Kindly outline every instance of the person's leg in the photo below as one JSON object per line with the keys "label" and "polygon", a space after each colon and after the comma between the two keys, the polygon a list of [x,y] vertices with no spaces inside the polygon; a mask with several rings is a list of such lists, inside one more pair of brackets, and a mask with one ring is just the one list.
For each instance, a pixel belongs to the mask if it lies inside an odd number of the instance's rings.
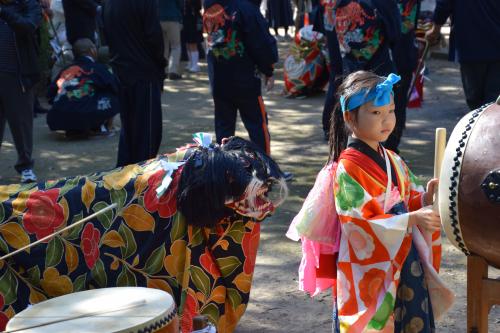
{"label": "person's leg", "polygon": [[410,87],[413,73],[409,72],[404,73],[400,73],[401,77],[401,81],[394,88],[394,97],[395,107],[396,121],[396,125],[393,131],[384,145],[387,148],[398,153],[399,153],[398,147],[400,143],[403,132],[405,128],[406,118],[406,111],[408,99],[408,91]]}
{"label": "person's leg", "polygon": [[186,65],[185,68],[187,70],[189,70],[191,68],[192,64],[191,53],[189,45],[190,45],[189,43],[185,43],[185,45],[183,47],[185,48],[185,52],[187,55],[188,60]]}
{"label": "person's leg", "polygon": [[130,152],[133,141],[132,135],[134,126],[134,117],[135,109],[131,103],[133,102],[133,86],[126,84],[122,84],[120,90],[120,94],[119,98],[120,102],[120,115],[121,125],[117,161],[117,167],[119,167],[127,165],[131,159],[131,155]]}
{"label": "person's leg", "polygon": [[238,107],[243,122],[249,134],[250,140],[260,147],[270,156],[270,136],[268,128],[268,118],[262,96],[247,98],[238,101]]}
{"label": "person's leg", "polygon": [[157,82],[142,81],[125,88],[122,95],[121,102],[122,107],[121,110],[122,127],[119,148],[117,166],[122,166],[139,162],[155,157],[157,154],[161,143],[162,131],[161,90],[161,85]]}
{"label": "person's leg", "polygon": [[34,96],[33,89],[27,89],[27,91],[23,92],[16,75],[8,74],[0,74],[0,87],[2,91],[2,97],[3,112],[5,119],[9,125],[18,156],[17,162],[15,166],[16,171],[20,173],[24,170],[33,168],[34,162],[32,158],[33,140],[33,116]]}
{"label": "person's leg", "polygon": [[[169,28],[168,22],[164,21],[163,21],[161,22],[160,22],[163,34],[164,46],[164,56],[168,63],[170,55],[170,41],[169,39],[171,34],[170,33],[168,30]],[[167,73],[168,71],[170,69],[167,69]]]}
{"label": "person's leg", "polygon": [[190,64],[189,71],[194,72],[199,72],[200,69],[198,64],[199,56],[198,48],[196,43],[189,43],[188,45],[187,43],[188,52],[190,60]]}
{"label": "person's leg", "polygon": [[181,52],[181,25],[179,22],[175,22],[166,22],[168,26],[169,39],[171,51],[169,60],[168,69],[169,74],[179,74],[179,68]]}
{"label": "person's leg", "polygon": [[460,63],[460,68],[463,86],[467,104],[471,110],[476,109],[483,105],[484,99],[485,83],[485,79],[487,76],[487,69],[488,67],[486,63],[472,62],[470,63]]}
{"label": "person's leg", "polygon": [[222,139],[234,136],[235,132],[236,119],[237,113],[237,109],[233,102],[229,100],[223,99],[219,97],[213,97],[215,109],[214,112],[214,118],[216,137],[217,143],[221,143]]}
{"label": "person's leg", "polygon": [[[329,139],[329,135],[331,123],[331,119],[333,111],[335,107],[336,101],[335,92],[336,94],[336,86],[334,80],[330,79],[323,110],[322,117],[322,123],[324,138],[327,142]],[[332,76],[330,72],[330,77]]]}
{"label": "person's leg", "polygon": [[483,104],[496,101],[500,94],[500,61],[496,61],[489,64],[487,71],[485,82],[484,99]]}

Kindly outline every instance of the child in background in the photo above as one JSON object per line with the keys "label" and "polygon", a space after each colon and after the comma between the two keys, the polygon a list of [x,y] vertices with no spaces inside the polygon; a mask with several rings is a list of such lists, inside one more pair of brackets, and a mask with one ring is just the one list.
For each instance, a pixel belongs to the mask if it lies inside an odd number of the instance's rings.
{"label": "child in background", "polygon": [[186,46],[188,58],[188,63],[185,68],[190,72],[195,73],[201,71],[198,63],[199,59],[198,43],[203,42],[202,27],[202,18],[201,11],[202,5],[201,0],[184,0],[183,17],[183,26],[182,35],[183,39],[186,43]]}
{"label": "child in background", "polygon": [[392,87],[401,79],[393,73],[386,78],[364,71],[351,73],[339,88],[340,110],[334,112],[330,134],[330,162],[337,162],[333,185],[336,209],[341,227],[340,247],[338,252],[336,298],[334,304],[334,332],[412,332],[430,333],[435,331],[434,319],[447,310],[453,301],[453,296],[436,275],[439,269],[441,253],[440,232],[440,216],[429,207],[433,202],[433,194],[438,182],[437,178],[428,182],[426,191],[416,184],[416,179],[404,162],[397,154],[384,148],[381,143],[387,140],[395,126],[394,100]]}

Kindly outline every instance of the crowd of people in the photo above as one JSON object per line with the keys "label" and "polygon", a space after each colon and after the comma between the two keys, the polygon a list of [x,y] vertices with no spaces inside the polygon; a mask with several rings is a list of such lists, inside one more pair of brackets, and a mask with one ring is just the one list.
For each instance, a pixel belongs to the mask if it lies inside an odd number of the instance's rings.
{"label": "crowd of people", "polygon": [[[86,135],[90,132],[113,134],[113,117],[119,113],[121,121],[117,166],[134,164],[157,156],[162,138],[162,113],[161,98],[165,80],[183,80],[180,64],[183,45],[188,59],[186,71],[199,73],[200,46],[205,32],[208,73],[214,105],[214,130],[218,144],[234,135],[238,111],[252,142],[268,155],[272,155],[267,115],[262,95],[262,83],[268,91],[274,87],[275,64],[279,61],[277,39],[281,41],[278,29],[283,27],[288,37],[288,27],[293,25],[292,4],[286,0],[267,0],[267,15],[261,14],[261,0],[184,0],[0,0],[0,140],[3,136],[5,124],[9,124],[18,155],[15,167],[24,182],[36,182],[33,157],[33,111],[35,103],[35,86],[41,77],[38,67],[38,36],[43,20],[51,27],[54,61],[47,98],[51,106],[46,119],[50,129],[66,131],[67,136]],[[421,332],[433,333],[436,304],[425,283],[423,271],[439,268],[439,215],[425,206],[432,204],[437,180],[430,181],[425,189],[418,187],[412,174],[397,152],[405,127],[409,91],[415,78],[419,54],[415,37],[421,0],[325,0],[304,11],[313,16],[314,27],[326,35],[330,63],[329,84],[323,111],[323,131],[330,144],[329,162],[336,170],[330,181],[333,197],[320,200],[334,200],[342,235],[338,244],[334,278],[339,288],[333,312],[333,332],[362,331],[366,328],[381,332],[386,326],[399,333],[418,321]],[[459,62],[467,102],[471,110],[496,99],[500,93],[500,3],[496,0],[436,0],[432,29],[425,36],[431,42],[438,40],[441,26],[452,17],[450,56]],[[423,258],[418,246],[428,248],[431,257]],[[419,297],[406,297],[403,287]]]}
{"label": "crowd of people", "polygon": [[[239,109],[250,137],[266,151],[270,151],[270,137],[267,125],[267,116],[261,94],[259,71],[268,89],[272,89],[274,65],[278,60],[277,41],[283,41],[278,29],[284,29],[286,36],[290,36],[289,27],[297,32],[307,15],[315,30],[323,32],[326,37],[329,59],[329,84],[323,111],[323,131],[328,141],[333,110],[338,103],[336,91],[343,78],[358,70],[367,70],[385,76],[394,71],[403,78],[395,87],[397,126],[384,145],[397,153],[405,125],[407,103],[419,56],[416,35],[420,6],[428,6],[428,0],[369,1],[337,0],[316,1],[262,0],[224,2],[192,0],[164,0],[154,3],[116,5],[113,1],[89,0],[2,0],[2,40],[6,47],[2,49],[1,73],[6,98],[2,102],[2,123],[9,122],[18,154],[17,170],[23,182],[36,181],[32,156],[32,126],[33,108],[40,109],[40,104],[34,92],[40,77],[39,64],[40,35],[44,25],[51,37],[52,61],[48,99],[51,105],[47,121],[50,129],[65,131],[68,137],[85,137],[89,135],[110,136],[114,134],[113,115],[120,114],[122,122],[117,166],[135,162],[156,155],[161,139],[161,113],[160,98],[164,79],[175,80],[182,79],[181,59],[187,59],[185,71],[195,73],[200,71],[199,60],[205,56],[204,31],[207,35],[208,70],[215,109],[215,130],[218,142],[224,137],[234,134],[236,113]],[[498,72],[500,53],[494,41],[500,34],[494,19],[480,19],[496,15],[498,5],[488,1],[483,4],[466,3],[458,5],[448,0],[437,0],[433,28],[426,34],[429,42],[436,42],[440,35],[440,28],[450,16],[453,20],[450,44],[450,59],[459,62],[468,105],[473,109],[493,99],[499,92]],[[241,7],[247,3],[253,5],[230,21],[227,7]],[[125,26],[119,16],[134,11],[135,18]],[[135,110],[147,100],[147,112]],[[75,45],[86,46],[83,57]],[[11,115],[14,104],[19,111]],[[296,8],[296,23],[292,16]],[[95,97],[104,94],[108,99]],[[7,84],[14,79],[18,84]],[[268,32],[274,29],[274,38]],[[477,24],[471,24],[471,16]]]}

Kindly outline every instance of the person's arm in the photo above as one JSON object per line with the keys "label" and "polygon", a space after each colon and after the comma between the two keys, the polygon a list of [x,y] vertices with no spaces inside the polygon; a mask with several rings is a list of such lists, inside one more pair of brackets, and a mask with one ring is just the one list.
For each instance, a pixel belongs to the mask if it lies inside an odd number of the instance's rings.
{"label": "person's arm", "polygon": [[94,73],[92,79],[94,82],[95,87],[106,92],[110,92],[118,94],[119,90],[119,82],[117,76],[112,72],[111,68],[105,65],[97,63],[94,67]]}
{"label": "person's arm", "polygon": [[52,81],[47,89],[47,94],[46,96],[48,100],[49,104],[53,105],[54,99],[57,96],[58,90],[57,82],[59,78],[59,74],[55,79],[55,80]]}
{"label": "person's arm", "polygon": [[435,25],[442,26],[447,20],[450,16],[451,16],[453,8],[453,0],[436,0],[436,5],[433,17],[433,21]]}
{"label": "person's arm", "polygon": [[0,18],[2,18],[17,35],[33,35],[40,24],[41,20],[41,6],[36,0],[30,0],[26,2],[27,10],[22,13],[17,12],[13,6],[0,6]]}
{"label": "person's arm", "polygon": [[153,0],[143,0],[143,8],[144,36],[144,40],[147,48],[153,59],[158,67],[162,68],[166,68],[166,61],[164,55],[164,43],[163,38],[162,31],[159,19],[159,10],[157,1]]}
{"label": "person's arm", "polygon": [[88,12],[91,15],[95,16],[97,13],[97,8],[98,8],[100,4],[96,1],[92,0],[71,0],[72,3]]}
{"label": "person's arm", "polygon": [[433,22],[434,24],[432,28],[426,33],[426,37],[431,43],[435,43],[439,39],[441,28],[447,20],[451,15],[453,10],[453,0],[437,0],[436,5],[433,16]]}
{"label": "person's arm", "polygon": [[[250,57],[255,63],[259,71],[269,78],[273,76],[274,69],[274,65],[278,60],[278,51],[275,39],[270,35],[268,25],[264,18],[259,12],[258,8],[251,8],[252,12],[247,14],[245,12],[245,19],[242,25],[245,40],[244,43],[246,50]],[[247,11],[247,8],[242,9]]]}
{"label": "person's arm", "polygon": [[384,29],[387,41],[391,47],[400,39],[402,30],[401,25],[401,14],[396,1],[392,0],[376,0],[375,2],[377,8],[381,14],[382,19],[384,23]]}
{"label": "person's arm", "polygon": [[[409,231],[415,224],[420,230],[432,233],[440,229],[439,215],[427,207],[412,212],[400,214],[393,214],[384,211],[385,186],[381,186],[374,182],[368,170],[363,169],[355,163],[347,160],[341,160],[338,164],[334,186],[336,209],[342,224],[350,223],[355,225],[354,229],[362,229],[366,232],[373,232],[377,243],[386,248],[388,252],[395,256]],[[380,239],[377,235],[383,235]]]}

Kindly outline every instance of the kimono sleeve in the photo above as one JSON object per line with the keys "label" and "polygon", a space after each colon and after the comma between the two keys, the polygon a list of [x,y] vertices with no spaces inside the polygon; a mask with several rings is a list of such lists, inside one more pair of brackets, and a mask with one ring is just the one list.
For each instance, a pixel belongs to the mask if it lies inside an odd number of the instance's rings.
{"label": "kimono sleeve", "polygon": [[408,202],[408,207],[410,212],[418,210],[424,206],[425,206],[424,200],[424,196],[425,190],[418,179],[408,167],[404,165],[407,171],[410,183],[409,190],[410,194]]}
{"label": "kimono sleeve", "polygon": [[339,257],[339,261],[347,261],[364,265],[393,261],[398,254],[407,235],[409,216],[408,214],[395,215],[384,212],[380,197],[385,195],[385,186],[378,183],[364,170],[351,161],[341,160],[338,166],[334,187],[336,208],[342,228],[343,244],[348,246],[348,251],[341,251],[343,258]]}

